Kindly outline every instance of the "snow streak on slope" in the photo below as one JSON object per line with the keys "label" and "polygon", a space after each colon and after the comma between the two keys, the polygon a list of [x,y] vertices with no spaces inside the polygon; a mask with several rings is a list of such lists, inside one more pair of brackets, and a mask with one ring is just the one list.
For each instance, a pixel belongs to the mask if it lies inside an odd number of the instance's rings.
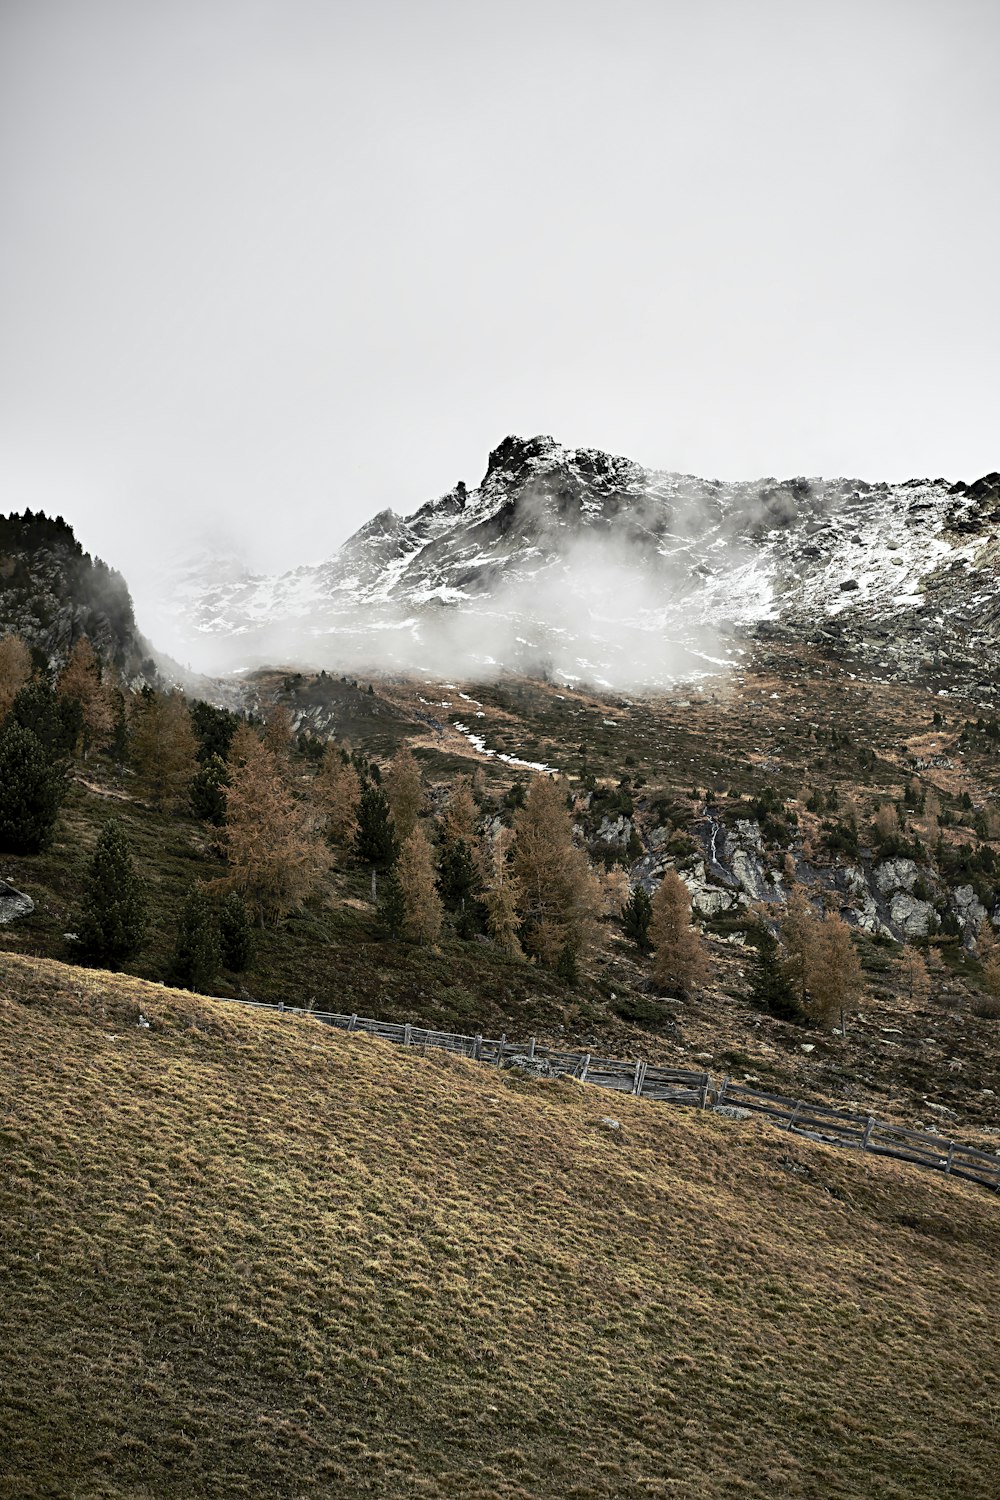
{"label": "snow streak on slope", "polygon": [[273,578],[231,576],[196,588],[188,576],[172,617],[188,654],[202,666],[227,667],[275,659],[344,670],[413,670],[483,677],[506,667],[635,690],[719,670],[742,632],[763,627],[869,646],[872,640],[902,643],[913,662],[946,647],[968,651],[971,669],[996,634],[996,543],[1000,513],[1000,478],[991,475],[974,487],[937,480],[894,485],[800,479],[731,484],[645,470],[628,460],[592,450],[566,450],[549,438],[507,439],[493,453],[479,489],[457,488],[405,518],[386,511],[375,517],[326,562]]}

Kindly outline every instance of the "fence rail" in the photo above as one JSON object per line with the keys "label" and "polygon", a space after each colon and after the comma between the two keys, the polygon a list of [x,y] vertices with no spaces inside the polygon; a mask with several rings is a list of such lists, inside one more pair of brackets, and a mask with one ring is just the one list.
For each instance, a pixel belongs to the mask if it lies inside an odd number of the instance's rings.
{"label": "fence rail", "polygon": [[526,1042],[438,1031],[417,1026],[272,1002],[237,999],[233,1003],[293,1016],[306,1016],[327,1025],[424,1050],[432,1047],[498,1067],[522,1065],[548,1077],[568,1076],[593,1085],[648,1100],[696,1107],[744,1111],[792,1134],[901,1161],[966,1179],[1000,1192],[1000,1156],[929,1133],[877,1121],[874,1117],[814,1102],[766,1093],[724,1077],[716,1087],[708,1073],[675,1069],[633,1060],[600,1057],[537,1045],[535,1037]]}

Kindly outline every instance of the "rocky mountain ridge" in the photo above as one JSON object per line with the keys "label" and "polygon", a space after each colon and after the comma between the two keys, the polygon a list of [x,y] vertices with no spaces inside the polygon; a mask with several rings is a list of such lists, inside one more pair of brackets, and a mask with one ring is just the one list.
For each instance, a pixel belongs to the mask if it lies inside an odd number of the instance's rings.
{"label": "rocky mountain ridge", "polygon": [[194,656],[217,666],[247,665],[276,657],[335,667],[446,670],[475,677],[505,667],[618,686],[659,686],[704,672],[733,657],[748,634],[807,640],[858,660],[866,671],[996,691],[991,665],[1000,646],[1000,472],[973,482],[917,479],[898,484],[800,478],[731,483],[645,469],[631,460],[592,449],[566,449],[549,437],[507,438],[491,454],[482,483],[471,491],[462,483],[408,515],[378,513],[325,562],[275,577],[189,573],[174,593],[172,613]]}

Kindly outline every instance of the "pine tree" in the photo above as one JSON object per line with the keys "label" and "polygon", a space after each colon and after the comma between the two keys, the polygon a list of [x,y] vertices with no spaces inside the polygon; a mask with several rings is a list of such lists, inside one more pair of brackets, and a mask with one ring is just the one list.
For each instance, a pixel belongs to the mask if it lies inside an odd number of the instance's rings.
{"label": "pine tree", "polygon": [[85,759],[92,747],[104,745],[114,728],[114,707],[107,686],[103,683],[100,663],[88,638],[83,635],[74,645],[66,665],[57,682],[56,690],[59,697],[78,704],[81,727],[82,754]]}
{"label": "pine tree", "polygon": [[361,781],[355,768],[336,746],[330,745],[327,749],[314,783],[314,795],[325,816],[327,836],[331,843],[344,847],[353,845],[358,831],[358,813],[361,796]]}
{"label": "pine tree", "polygon": [[260,924],[275,922],[302,903],[318,885],[328,865],[328,852],[316,826],[317,817],[309,804],[296,800],[287,784],[280,763],[272,752],[254,738],[243,764],[230,768],[230,784],[223,789],[227,807],[225,840],[230,873],[227,884],[242,895]]}
{"label": "pine tree", "polygon": [[649,936],[649,932],[652,915],[652,905],[649,895],[640,883],[635,888],[622,913],[623,931],[636,945],[640,952],[646,953],[650,951],[652,946]]}
{"label": "pine tree", "polygon": [[214,911],[202,887],[195,885],[188,891],[181,910],[173,954],[168,973],[168,982],[175,986],[203,993],[210,993],[220,966],[220,943]]}
{"label": "pine tree", "polygon": [[82,951],[90,959],[113,965],[135,953],[142,944],[146,929],[146,904],[130,853],[123,826],[117,818],[112,818],[104,825],[88,867],[82,918],[79,924],[79,938]]}
{"label": "pine tree", "polygon": [[236,714],[229,710],[216,707],[203,700],[195,700],[190,706],[191,723],[198,743],[197,758],[203,764],[213,755],[219,756],[223,761],[227,760],[233,736],[241,721]]}
{"label": "pine tree", "polygon": [[472,849],[463,839],[452,839],[443,844],[439,866],[438,887],[445,908],[451,912],[461,912],[475,897],[478,885],[477,874]]}
{"label": "pine tree", "polygon": [[0,723],[1,725],[19,691],[27,684],[31,677],[32,663],[30,650],[21,637],[13,632],[0,636]]}
{"label": "pine tree", "polygon": [[571,988],[575,987],[579,980],[579,970],[575,951],[571,943],[567,942],[560,951],[555,968],[556,975],[562,983]]}
{"label": "pine tree", "polygon": [[6,727],[0,735],[0,849],[7,853],[34,854],[46,848],[50,842],[66,788],[65,777],[60,763],[54,762],[34,733],[9,718]]}
{"label": "pine tree", "polygon": [[708,965],[700,934],[692,922],[690,896],[687,887],[674,870],[667,870],[652,900],[652,913],[649,934],[654,949],[653,978],[659,989],[685,994],[705,982],[708,972]]}
{"label": "pine tree", "polygon": [[50,682],[42,677],[36,677],[19,690],[11,705],[10,716],[14,721],[35,735],[47,753],[54,758],[61,758],[71,753],[80,729],[80,710],[78,705],[69,700],[58,700]]}
{"label": "pine tree", "polygon": [[255,943],[250,913],[242,896],[235,890],[227,893],[220,905],[218,913],[218,925],[221,959],[224,967],[233,972],[242,972],[251,967],[254,957]]}
{"label": "pine tree", "polygon": [[389,802],[395,834],[401,844],[406,840],[415,827],[424,802],[424,792],[417,764],[408,746],[402,745],[397,751],[386,772],[384,780],[385,791]]}
{"label": "pine tree", "polygon": [[750,967],[748,976],[750,999],[755,1006],[780,1020],[799,1021],[805,1018],[798,1000],[795,987],[783,962],[779,942],[764,921],[760,921],[750,932]]}
{"label": "pine tree", "polygon": [[403,922],[403,934],[412,941],[430,945],[436,944],[441,935],[443,907],[437,891],[434,864],[430,843],[419,824],[411,832],[403,843],[395,869],[395,877],[401,891],[404,911]]}
{"label": "pine tree", "polygon": [[392,939],[402,937],[406,911],[402,889],[394,871],[390,871],[379,886],[378,911],[380,921],[385,931]]}
{"label": "pine tree", "polygon": [[202,764],[191,780],[189,791],[190,803],[195,816],[207,823],[220,827],[224,825],[226,816],[225,788],[229,784],[230,773],[225,761],[216,754],[212,754]]}
{"label": "pine tree", "polygon": [[383,871],[391,867],[398,857],[399,847],[392,820],[389,803],[385,793],[370,781],[363,786],[358,807],[358,825],[354,843],[355,852],[360,860],[371,866],[373,870]]}
{"label": "pine tree", "polygon": [[573,842],[572,826],[562,787],[552,777],[541,775],[533,779],[523,806],[515,815],[512,867],[517,884],[522,942],[527,951],[553,967],[567,942],[579,956],[598,939],[601,904],[600,887],[585,855]]}

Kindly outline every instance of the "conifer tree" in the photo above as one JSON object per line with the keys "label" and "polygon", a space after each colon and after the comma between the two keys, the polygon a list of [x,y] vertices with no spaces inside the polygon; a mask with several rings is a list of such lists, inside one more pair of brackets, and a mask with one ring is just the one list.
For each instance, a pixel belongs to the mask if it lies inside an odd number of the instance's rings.
{"label": "conifer tree", "polygon": [[317,817],[310,805],[296,799],[287,785],[280,762],[266,746],[255,739],[247,747],[247,759],[240,765],[230,768],[230,784],[223,789],[226,800],[225,840],[230,873],[227,886],[241,894],[260,924],[275,922],[302,903],[318,885],[328,865],[327,847],[317,829]]}
{"label": "conifer tree", "polygon": [[133,862],[122,823],[115,817],[105,823],[88,866],[82,914],[78,934],[82,952],[89,958],[112,966],[135,953],[142,944],[146,929],[146,902]]}
{"label": "conifer tree", "polygon": [[598,919],[602,906],[599,885],[584,852],[573,843],[572,826],[562,787],[554,778],[541,774],[533,779],[522,808],[515,814],[512,868],[517,884],[522,942],[527,951],[553,967],[567,942],[579,956],[598,938]]}
{"label": "conifer tree", "polygon": [[424,802],[424,792],[417,764],[408,746],[404,744],[400,746],[389,765],[384,778],[385,792],[388,798],[395,834],[401,845],[415,828]]}
{"label": "conifer tree", "polygon": [[329,745],[314,783],[314,795],[325,817],[327,836],[331,843],[344,847],[353,846],[358,830],[358,814],[361,797],[361,782],[355,767],[336,746]]}
{"label": "conifer tree", "polygon": [[255,943],[250,913],[242,896],[235,890],[227,893],[221,903],[218,912],[218,925],[221,959],[224,966],[232,972],[242,972],[251,967],[254,957]]}
{"label": "conifer tree", "polygon": [[778,941],[765,921],[760,919],[750,933],[750,966],[748,975],[750,998],[757,1007],[779,1019],[793,1021],[805,1018],[794,986],[783,961]]}
{"label": "conifer tree", "polygon": [[811,1019],[822,1025],[832,1026],[839,1015],[839,1010],[858,1000],[862,987],[861,965],[847,925],[839,915],[830,913],[819,923],[806,971],[807,1011]]}
{"label": "conifer tree", "polygon": [[362,788],[357,817],[358,825],[354,843],[355,851],[359,859],[372,867],[373,871],[383,871],[391,867],[397,859],[399,847],[391,816],[389,803],[385,793],[371,782],[367,782]]}
{"label": "conifer tree", "polygon": [[197,769],[197,744],[184,696],[178,691],[165,695],[149,690],[143,692],[133,717],[131,739],[131,752],[134,763],[148,783],[152,802],[158,808],[176,807],[184,800]]}
{"label": "conifer tree", "polygon": [[649,935],[652,912],[652,904],[648,893],[641,884],[637,884],[622,912],[623,933],[635,943],[640,952],[649,952],[652,946]]}
{"label": "conifer tree", "polygon": [[5,718],[17,694],[30,680],[32,667],[31,652],[23,640],[17,633],[8,633],[0,636],[0,725]]}
{"label": "conifer tree", "polygon": [[487,931],[498,949],[508,958],[522,958],[523,952],[519,939],[520,921],[518,910],[521,894],[516,877],[512,873],[507,857],[507,852],[511,836],[508,830],[501,828],[481,846],[479,861],[481,883],[483,890],[482,900],[487,914]]}
{"label": "conifer tree", "polygon": [[807,1008],[807,994],[809,983],[815,964],[815,953],[820,923],[811,906],[801,885],[793,884],[789,892],[785,913],[781,924],[782,936],[789,954],[787,971],[796,991],[799,1005],[804,1012]]}
{"label": "conifer tree", "polygon": [[8,853],[35,854],[46,848],[50,842],[65,792],[65,778],[61,764],[53,759],[33,732],[10,717],[0,737],[0,849]]}
{"label": "conifer tree", "polygon": [[429,842],[422,828],[417,824],[403,843],[395,869],[395,878],[401,893],[403,905],[403,932],[406,937],[421,944],[434,945],[440,938],[443,914],[443,906],[437,890],[433,856]]}
{"label": "conifer tree", "polygon": [[983,921],[978,940],[978,955],[981,966],[981,977],[984,988],[992,996],[1000,996],[1000,947],[988,918]]}
{"label": "conifer tree", "polygon": [[899,960],[899,965],[905,993],[909,1003],[923,1004],[929,999],[932,988],[932,980],[927,964],[919,950],[908,943],[904,948]]}
{"label": "conifer tree", "polygon": [[102,680],[101,666],[88,638],[82,635],[74,644],[66,665],[57,681],[56,690],[59,697],[78,704],[81,726],[82,754],[85,759],[92,747],[104,745],[114,728],[114,709],[108,688]]}
{"label": "conifer tree", "polygon": [[71,700],[58,700],[48,678],[39,676],[29,681],[17,694],[11,706],[10,718],[33,733],[51,757],[60,759],[71,752],[80,731],[80,706]]}
{"label": "conifer tree", "polygon": [[226,817],[226,806],[225,789],[230,779],[230,771],[225,761],[216,754],[212,754],[201,765],[191,780],[189,791],[190,803],[195,816],[207,823],[219,827],[224,825]]}
{"label": "conifer tree", "polygon": [[233,736],[241,721],[235,713],[230,710],[216,707],[203,700],[195,700],[190,706],[191,723],[198,743],[197,758],[203,764],[213,755],[219,756],[223,761],[227,760]]}
{"label": "conifer tree", "polygon": [[287,707],[279,702],[269,707],[265,716],[265,725],[263,737],[264,743],[280,763],[289,757],[292,745],[292,719]]}
{"label": "conifer tree", "polygon": [[403,934],[403,926],[405,918],[405,904],[402,891],[394,870],[390,870],[380,884],[378,892],[378,913],[380,922],[387,935],[394,939],[400,938]]}
{"label": "conifer tree", "polygon": [[220,963],[220,944],[215,914],[203,888],[195,884],[188,891],[181,910],[173,954],[168,973],[168,982],[175,986],[203,993],[209,993],[217,976]]}
{"label": "conifer tree", "polygon": [[473,795],[468,777],[462,776],[457,778],[441,816],[442,837],[445,843],[464,843],[470,851],[475,847],[479,811]]}
{"label": "conifer tree", "polygon": [[649,934],[654,949],[653,966],[653,981],[662,989],[684,994],[704,983],[708,973],[708,965],[700,934],[692,922],[690,896],[687,887],[674,870],[667,870],[652,900],[652,913]]}

